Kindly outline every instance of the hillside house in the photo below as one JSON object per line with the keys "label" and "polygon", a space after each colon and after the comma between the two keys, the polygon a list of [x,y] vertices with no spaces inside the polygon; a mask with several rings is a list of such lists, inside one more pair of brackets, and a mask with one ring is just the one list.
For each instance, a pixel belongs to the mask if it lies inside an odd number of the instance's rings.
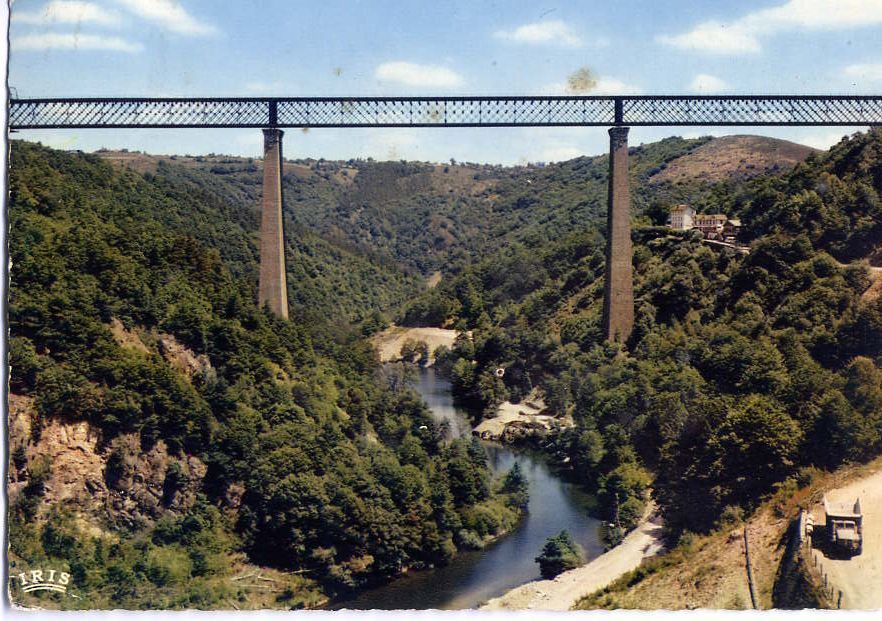
{"label": "hillside house", "polygon": [[674,230],[683,231],[687,231],[692,229],[694,225],[693,220],[696,214],[696,210],[691,205],[685,204],[680,204],[671,208],[670,219],[670,227]]}
{"label": "hillside house", "polygon": [[698,214],[695,208],[687,204],[679,204],[671,207],[668,225],[672,230],[681,231],[699,230],[705,239],[724,241],[735,243],[741,230],[741,223],[739,219],[730,219],[724,214]]}
{"label": "hillside house", "polygon": [[714,239],[723,237],[723,230],[728,220],[727,216],[723,214],[696,214],[693,220],[693,228],[700,230],[704,237]]}
{"label": "hillside house", "polygon": [[737,239],[741,229],[741,223],[739,219],[728,219],[724,225],[722,233],[724,241],[731,241],[733,242]]}

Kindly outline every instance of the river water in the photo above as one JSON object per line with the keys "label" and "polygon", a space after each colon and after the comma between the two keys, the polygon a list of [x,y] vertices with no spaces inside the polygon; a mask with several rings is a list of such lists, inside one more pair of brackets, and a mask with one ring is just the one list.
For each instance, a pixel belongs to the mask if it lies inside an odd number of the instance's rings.
{"label": "river water", "polygon": [[[411,572],[385,585],[364,591],[352,600],[338,603],[334,608],[368,609],[471,609],[517,586],[539,578],[538,564],[534,561],[548,537],[566,528],[583,547],[589,560],[599,556],[603,551],[597,520],[589,517],[587,509],[590,498],[573,485],[558,478],[539,454],[528,451],[516,450],[495,444],[485,443],[489,464],[494,473],[505,473],[517,462],[529,482],[529,506],[526,514],[514,531],[482,550],[460,553],[449,565],[429,570]],[[436,419],[449,421],[454,434],[470,435],[471,429],[466,412],[454,406],[449,382],[438,376],[430,369],[422,369],[414,386],[426,401]]]}

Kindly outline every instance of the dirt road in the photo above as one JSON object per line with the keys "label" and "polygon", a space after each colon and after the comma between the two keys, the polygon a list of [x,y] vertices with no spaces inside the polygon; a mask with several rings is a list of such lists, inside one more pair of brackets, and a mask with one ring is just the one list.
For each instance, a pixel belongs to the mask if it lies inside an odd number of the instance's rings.
{"label": "dirt road", "polygon": [[[853,609],[882,609],[882,469],[873,474],[838,489],[827,492],[828,499],[832,502],[852,502],[860,496],[864,519],[864,540],[862,554],[846,560],[829,558],[822,558],[823,566],[833,588],[843,592],[842,608]],[[817,524],[825,524],[825,519],[823,508],[819,506],[812,509]]]}
{"label": "dirt road", "polygon": [[637,567],[645,557],[654,555],[661,550],[660,540],[662,528],[658,521],[644,520],[639,527],[630,533],[621,544],[582,567],[562,573],[554,579],[531,582],[514,589],[497,598],[489,600],[481,609],[510,609],[569,610],[580,598],[606,586],[623,574]]}

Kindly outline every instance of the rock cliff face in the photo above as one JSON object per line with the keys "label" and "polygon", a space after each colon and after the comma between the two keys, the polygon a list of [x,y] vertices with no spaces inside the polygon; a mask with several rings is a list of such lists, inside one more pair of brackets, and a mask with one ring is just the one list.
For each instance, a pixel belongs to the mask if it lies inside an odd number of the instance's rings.
{"label": "rock cliff face", "polygon": [[142,450],[140,438],[134,434],[117,437],[111,445],[105,465],[104,490],[106,495],[105,506],[108,516],[115,521],[121,521],[132,525],[157,519],[167,512],[184,513],[192,507],[206,472],[205,463],[193,456],[174,457],[170,455],[164,442],[160,440],[148,450]]}
{"label": "rock cliff face", "polygon": [[121,435],[108,444],[103,443],[99,432],[87,421],[67,422],[55,419],[40,422],[31,397],[9,394],[11,462],[10,466],[9,497],[12,503],[37,467],[47,468],[41,512],[54,505],[75,509],[115,525],[133,526],[153,522],[168,511],[183,513],[194,503],[207,467],[198,458],[191,456],[171,456],[162,440],[145,450],[136,434]]}
{"label": "rock cliff face", "polygon": [[[118,526],[139,526],[153,522],[168,512],[184,513],[192,506],[200,489],[207,469],[201,460],[191,455],[170,453],[163,439],[149,446],[137,433],[123,434],[111,439],[103,438],[99,429],[84,420],[41,419],[32,397],[11,393],[9,397],[9,432],[10,460],[8,486],[9,499],[12,504],[35,472],[45,472],[44,490],[38,516],[53,506],[71,508],[100,522]],[[144,352],[160,354],[177,370],[189,379],[195,375],[214,372],[206,356],[197,356],[170,335],[150,335],[146,343],[135,330],[127,330],[115,319],[110,327],[119,344]]]}

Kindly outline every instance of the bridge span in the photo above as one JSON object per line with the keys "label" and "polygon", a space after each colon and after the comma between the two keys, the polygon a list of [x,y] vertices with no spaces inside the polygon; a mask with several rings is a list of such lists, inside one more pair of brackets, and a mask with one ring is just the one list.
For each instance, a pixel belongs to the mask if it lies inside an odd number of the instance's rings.
{"label": "bridge span", "polygon": [[610,147],[606,262],[603,323],[605,338],[623,342],[630,336],[634,322],[627,139],[629,126],[855,126],[882,125],[882,96],[790,95],[713,95],[573,96],[361,97],[177,98],[50,98],[9,100],[9,130],[47,129],[204,128],[260,128],[264,130],[264,165],[261,230],[259,302],[281,317],[288,317],[282,210],[282,128],[449,127],[597,126],[610,127]]}

